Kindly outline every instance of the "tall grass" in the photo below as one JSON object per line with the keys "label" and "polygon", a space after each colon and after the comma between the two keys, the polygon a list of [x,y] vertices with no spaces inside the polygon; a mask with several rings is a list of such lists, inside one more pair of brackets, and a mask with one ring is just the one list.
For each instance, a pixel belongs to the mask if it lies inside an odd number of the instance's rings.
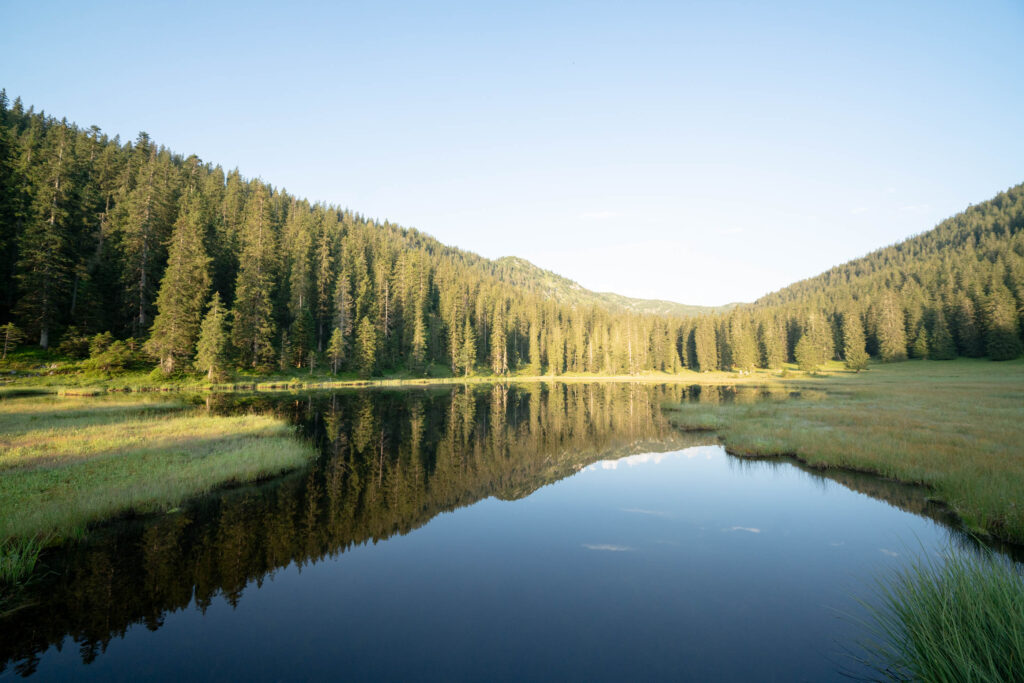
{"label": "tall grass", "polygon": [[863,644],[867,654],[863,660],[885,679],[901,681],[909,680],[963,682],[1024,681],[1024,578],[1019,567],[990,551],[977,553],[950,551],[944,558],[920,557],[878,584],[875,600],[865,603],[870,615],[868,625],[871,640]]}
{"label": "tall grass", "polygon": [[44,546],[43,542],[34,538],[12,539],[0,543],[0,587],[15,585],[23,581],[34,571],[36,564]]}

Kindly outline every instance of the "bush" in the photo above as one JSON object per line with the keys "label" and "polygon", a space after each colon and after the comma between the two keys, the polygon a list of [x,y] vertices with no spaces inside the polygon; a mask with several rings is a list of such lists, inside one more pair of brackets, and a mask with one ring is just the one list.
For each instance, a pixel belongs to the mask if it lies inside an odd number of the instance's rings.
{"label": "bush", "polygon": [[90,337],[82,332],[75,326],[68,327],[59,344],[57,350],[61,355],[76,359],[86,359],[90,354]]}
{"label": "bush", "polygon": [[114,339],[112,333],[106,332],[94,336],[89,343],[90,357],[82,364],[86,369],[107,372],[124,369],[133,359],[133,351],[126,342]]}

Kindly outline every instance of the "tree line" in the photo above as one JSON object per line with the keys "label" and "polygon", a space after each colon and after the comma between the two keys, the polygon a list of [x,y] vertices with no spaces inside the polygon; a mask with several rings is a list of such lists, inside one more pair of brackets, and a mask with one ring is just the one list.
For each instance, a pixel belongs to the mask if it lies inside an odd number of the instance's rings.
{"label": "tree line", "polygon": [[933,230],[721,314],[693,318],[641,314],[556,298],[531,271],[445,246],[424,234],[331,205],[306,201],[264,182],[158,146],[143,132],[131,143],[34,111],[0,91],[0,330],[4,354],[21,339],[87,361],[90,368],[111,371],[144,354],[165,374],[199,370],[214,378],[231,370],[318,369],[369,376],[400,371],[421,375],[524,372],[535,375],[573,373],[633,374],[645,371],[774,369],[790,361],[812,371],[831,358],[860,369],[871,356],[890,361],[913,357],[987,356],[1001,360],[1020,356],[1024,281],[1024,186],[1017,186],[944,222]]}
{"label": "tree line", "polygon": [[368,376],[393,371],[467,374],[489,370],[499,375],[518,370],[554,375],[570,372],[631,373],[680,367],[677,321],[657,316],[612,311],[600,306],[575,306],[546,297],[542,281],[528,281],[505,264],[445,246],[418,231],[370,219],[344,208],[301,200],[268,184],[156,145],[144,132],[128,143],[30,109],[0,93],[0,244],[2,248],[0,318],[10,332],[44,348],[56,347],[68,355],[94,358],[98,369],[116,369],[135,353],[147,353],[165,374],[197,369],[213,377],[235,367],[262,371],[317,367]]}

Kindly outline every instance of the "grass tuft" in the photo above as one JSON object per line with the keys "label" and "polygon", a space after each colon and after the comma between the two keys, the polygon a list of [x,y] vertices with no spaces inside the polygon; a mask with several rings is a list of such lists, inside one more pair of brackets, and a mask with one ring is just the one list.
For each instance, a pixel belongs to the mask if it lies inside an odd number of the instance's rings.
{"label": "grass tuft", "polygon": [[865,604],[869,612],[868,630],[871,640],[863,644],[867,655],[863,661],[888,680],[956,681],[961,682],[1015,681],[1024,679],[1024,579],[1018,566],[990,551],[975,553],[952,551],[944,558],[922,557],[879,583],[874,601]]}
{"label": "grass tuft", "polygon": [[0,586],[12,586],[20,583],[29,577],[34,570],[39,557],[45,544],[33,536],[33,538],[11,539],[0,543]]}

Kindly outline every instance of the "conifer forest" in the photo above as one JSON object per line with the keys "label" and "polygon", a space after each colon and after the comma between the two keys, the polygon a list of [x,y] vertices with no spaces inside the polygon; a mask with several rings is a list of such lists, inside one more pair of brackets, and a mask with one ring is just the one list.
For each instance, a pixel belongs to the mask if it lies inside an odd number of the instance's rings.
{"label": "conifer forest", "polygon": [[658,371],[776,368],[789,361],[811,371],[832,359],[857,370],[870,359],[986,357],[1001,361],[1021,356],[1024,309],[1024,185],[1018,185],[941,223],[936,228],[746,304],[681,314],[643,312],[574,287],[554,288],[541,270],[516,258],[490,260],[440,243],[425,234],[336,206],[309,202],[263,180],[161,147],[144,132],[128,143],[48,114],[0,93],[0,309],[5,348],[21,340],[108,369],[143,359],[166,375],[191,371],[217,377],[237,368],[260,371],[311,367],[369,377],[403,370],[415,376],[595,373],[621,375]]}

